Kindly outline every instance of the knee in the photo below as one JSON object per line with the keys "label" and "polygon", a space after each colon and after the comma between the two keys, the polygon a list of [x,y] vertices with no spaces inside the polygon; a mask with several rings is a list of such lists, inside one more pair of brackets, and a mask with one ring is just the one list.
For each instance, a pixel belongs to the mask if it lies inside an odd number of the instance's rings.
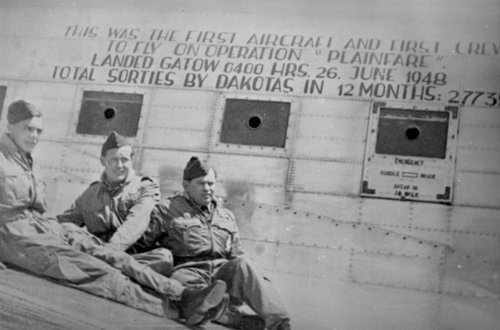
{"label": "knee", "polygon": [[209,282],[199,273],[194,270],[187,268],[182,268],[174,271],[170,277],[172,279],[176,280],[186,287],[201,289],[208,286]]}
{"label": "knee", "polygon": [[248,258],[244,257],[237,257],[239,258],[232,259],[226,262],[215,274],[215,278],[222,280],[229,284],[230,283],[241,281],[245,281],[248,279],[256,278],[260,277],[259,273]]}
{"label": "knee", "polygon": [[253,263],[246,257],[239,257],[228,261],[232,265],[229,267],[233,268],[234,272],[249,273],[254,273],[255,271],[255,267]]}
{"label": "knee", "polygon": [[173,257],[171,251],[165,248],[158,248],[152,251],[155,255],[162,260],[171,261],[173,260]]}
{"label": "knee", "polygon": [[151,259],[147,263],[152,269],[161,274],[169,277],[173,268],[173,256],[169,249],[162,248],[158,248],[154,250],[150,254]]}

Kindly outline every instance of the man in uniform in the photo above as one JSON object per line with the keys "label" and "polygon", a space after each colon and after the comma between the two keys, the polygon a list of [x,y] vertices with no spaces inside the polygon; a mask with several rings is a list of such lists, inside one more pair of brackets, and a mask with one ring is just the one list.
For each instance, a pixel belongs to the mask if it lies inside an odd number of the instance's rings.
{"label": "man in uniform", "polygon": [[202,290],[194,290],[166,277],[139,263],[127,253],[105,247],[100,239],[92,235],[82,228],[70,223],[61,224],[54,219],[42,216],[46,209],[40,182],[37,178],[34,162],[31,154],[38,142],[43,129],[43,121],[41,112],[28,102],[20,100],[9,105],[7,117],[8,123],[7,131],[0,139],[0,261],[8,263],[35,273],[58,280],[67,285],[153,313],[158,314],[159,299],[145,292],[140,285],[150,288],[165,302],[172,300],[177,302],[188,324],[197,324],[207,317],[207,312],[221,303],[224,298],[226,286],[221,280]]}
{"label": "man in uniform", "polygon": [[[215,308],[210,312],[222,314],[216,321],[234,328],[243,329],[258,329],[281,330],[290,329],[290,319],[280,298],[269,280],[262,275],[248,259],[244,257],[239,245],[239,233],[233,214],[219,203],[214,197],[216,178],[215,170],[210,165],[196,157],[191,157],[184,170],[183,179],[184,194],[178,195],[161,202],[152,212],[151,222],[144,239],[148,244],[158,243],[171,251],[174,257],[174,267],[171,278],[191,287],[205,287],[217,280],[223,280],[227,285],[230,301],[229,308],[223,314]],[[254,310],[258,317],[237,313],[236,307],[244,302]]]}
{"label": "man in uniform", "polygon": [[161,274],[168,276],[171,270],[173,263],[171,252],[164,248],[158,248],[145,252],[138,239],[142,236],[149,224],[151,211],[160,199],[160,192],[158,184],[150,178],[137,175],[132,167],[134,152],[132,146],[126,138],[113,131],[109,135],[102,146],[100,161],[104,168],[100,181],[93,182],[76,200],[72,207],[62,214],[56,217],[60,223],[70,222],[80,226],[85,226],[89,232],[101,239],[109,247],[132,254],[136,260],[149,266]]}

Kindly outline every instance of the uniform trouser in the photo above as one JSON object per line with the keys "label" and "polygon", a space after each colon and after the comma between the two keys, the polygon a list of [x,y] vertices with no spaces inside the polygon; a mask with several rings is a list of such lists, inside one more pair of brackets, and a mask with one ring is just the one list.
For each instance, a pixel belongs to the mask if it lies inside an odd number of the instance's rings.
{"label": "uniform trouser", "polygon": [[232,301],[236,301],[245,302],[249,306],[259,315],[263,317],[267,328],[272,330],[276,328],[277,324],[284,319],[289,319],[289,316],[279,295],[268,278],[263,276],[251,262],[246,257],[240,257],[233,260],[219,259],[208,261],[186,263],[175,267],[171,278],[177,280],[186,286],[195,287],[206,286],[216,279],[224,280],[227,285],[227,289]]}
{"label": "uniform trouser", "polygon": [[134,254],[131,255],[140,263],[148,266],[157,272],[165,276],[170,277],[173,266],[173,258],[172,254],[168,249],[162,248],[157,248],[150,251]]}
{"label": "uniform trouser", "polygon": [[[45,219],[36,215],[27,215],[12,221],[0,224],[0,260],[9,263],[37,274],[61,281],[65,284],[157,315],[164,315],[161,298],[166,297],[173,299],[179,299],[184,288],[179,282],[164,277],[124,252],[114,250],[104,247],[100,240],[83,229],[72,224],[60,224],[52,219]],[[154,294],[147,293],[141,285],[152,290]]]}

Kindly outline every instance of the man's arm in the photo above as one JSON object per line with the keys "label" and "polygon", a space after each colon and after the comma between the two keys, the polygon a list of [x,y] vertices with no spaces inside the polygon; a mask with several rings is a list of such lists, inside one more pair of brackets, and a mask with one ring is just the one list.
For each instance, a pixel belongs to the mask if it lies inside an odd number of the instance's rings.
{"label": "man's arm", "polygon": [[134,244],[145,232],[150,222],[150,216],[155,204],[159,202],[160,198],[160,192],[159,185],[152,179],[146,177],[143,178],[139,189],[140,195],[133,206],[131,207],[127,216],[123,223],[109,239],[109,245],[116,249],[122,250],[124,251]]}
{"label": "man's arm", "polygon": [[[36,210],[40,213],[44,213],[46,209],[44,198],[44,194],[43,183],[30,173],[23,170],[19,164],[12,160],[6,159],[0,150],[0,219],[10,217],[22,212],[28,208]],[[36,193],[32,193],[31,186],[34,186]]]}
{"label": "man's arm", "polygon": [[71,207],[63,213],[56,216],[56,219],[61,223],[73,223],[78,226],[82,227],[86,225],[85,221],[84,212],[87,208],[88,211],[88,204],[89,196],[93,196],[99,188],[99,181],[93,181],[75,201]]}
{"label": "man's arm", "polygon": [[169,213],[170,199],[163,200],[155,206],[151,214],[149,226],[141,239],[141,243],[145,246],[150,247],[156,244],[167,234],[168,230],[167,230],[169,218]]}
{"label": "man's arm", "polygon": [[234,216],[232,212],[226,209],[226,211],[230,216],[234,223],[234,227],[235,229],[232,235],[231,247],[230,250],[228,254],[228,259],[233,259],[237,257],[243,256],[245,254],[241,247],[240,240],[240,236],[236,221]]}
{"label": "man's arm", "polygon": [[78,226],[83,227],[84,225],[84,221],[83,217],[81,204],[80,200],[80,196],[70,208],[63,213],[59,215],[56,216],[56,220],[57,219],[59,223],[73,223],[77,225]]}

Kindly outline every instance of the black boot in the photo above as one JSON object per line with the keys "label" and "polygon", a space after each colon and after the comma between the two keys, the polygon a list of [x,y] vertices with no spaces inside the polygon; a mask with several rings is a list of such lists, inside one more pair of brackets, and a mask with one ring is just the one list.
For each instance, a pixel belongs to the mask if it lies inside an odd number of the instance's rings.
{"label": "black boot", "polygon": [[217,279],[211,285],[206,288],[199,290],[188,288],[185,289],[182,293],[181,299],[179,303],[179,310],[182,317],[186,319],[186,324],[191,325],[195,325],[203,322],[206,315],[209,310],[219,305],[225,297],[226,289],[226,283]]}
{"label": "black boot", "polygon": [[230,300],[229,294],[227,292],[219,305],[214,308],[210,309],[206,314],[204,322],[205,321],[213,321],[217,320],[223,316],[226,312],[228,308]]}
{"label": "black boot", "polygon": [[243,313],[238,310],[235,310],[230,308],[225,311],[225,313],[218,318],[214,318],[214,323],[221,324],[234,329],[243,330],[265,330],[265,323],[263,318],[258,315],[253,314],[249,314]]}
{"label": "black boot", "polygon": [[291,330],[291,326],[289,320],[290,319],[283,319],[278,325],[276,329],[279,330]]}
{"label": "black boot", "polygon": [[263,318],[257,315],[243,315],[241,321],[239,330],[264,330],[265,328],[265,323]]}

